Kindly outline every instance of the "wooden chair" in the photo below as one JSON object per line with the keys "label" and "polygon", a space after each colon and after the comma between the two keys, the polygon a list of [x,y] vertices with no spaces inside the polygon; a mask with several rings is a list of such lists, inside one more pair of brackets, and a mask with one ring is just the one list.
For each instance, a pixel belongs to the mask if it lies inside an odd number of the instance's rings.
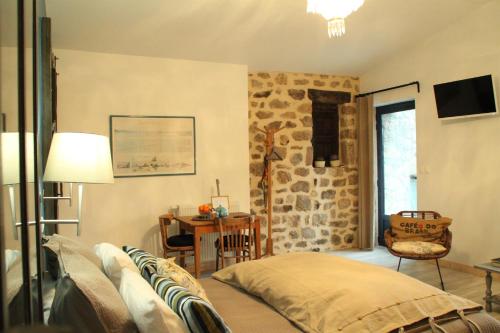
{"label": "wooden chair", "polygon": [[169,258],[168,254],[174,252],[178,252],[179,261],[181,266],[184,267],[185,265],[185,258],[189,256],[194,256],[194,236],[191,234],[177,235],[173,235],[169,237],[168,232],[168,225],[169,227],[174,219],[173,214],[164,214],[159,217],[159,222],[162,241],[163,254],[164,258]]}
{"label": "wooden chair", "polygon": [[[394,241],[392,231],[390,227],[389,229],[385,230],[384,235],[385,242],[388,250],[391,254],[399,258],[398,266],[396,271],[399,271],[402,258],[408,259],[419,260],[435,260],[437,267],[440,279],[442,290],[446,290],[445,289],[440,269],[438,259],[446,256],[449,252],[451,248],[452,237],[452,233],[446,228],[441,236],[440,241],[446,249],[446,251],[436,254],[416,254],[400,253],[393,250],[392,247]],[[432,211],[401,211],[396,214],[405,217],[424,219],[428,220],[441,218],[441,215],[439,213]]]}
{"label": "wooden chair", "polygon": [[[224,268],[224,260],[230,258],[235,258],[236,262],[245,261],[246,259],[251,260],[252,254],[252,247],[255,246],[254,229],[253,217],[249,216],[243,217],[236,217],[218,218],[216,223],[219,225],[219,238],[215,241],[216,253],[216,272],[219,268],[219,257],[221,261],[221,267]],[[228,255],[227,253],[231,253],[233,255]]]}

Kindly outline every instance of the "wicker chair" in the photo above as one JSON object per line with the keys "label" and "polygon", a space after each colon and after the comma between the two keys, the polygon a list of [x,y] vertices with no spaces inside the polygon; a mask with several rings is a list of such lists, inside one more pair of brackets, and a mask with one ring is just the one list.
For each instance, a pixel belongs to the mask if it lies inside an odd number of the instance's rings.
{"label": "wicker chair", "polygon": [[[439,265],[438,259],[446,256],[449,252],[451,248],[452,238],[452,234],[447,227],[441,236],[440,240],[443,245],[446,249],[446,251],[436,254],[416,254],[400,253],[393,250],[392,247],[394,241],[392,231],[390,227],[389,229],[385,230],[384,235],[385,242],[388,250],[391,254],[399,258],[398,266],[396,271],[399,271],[402,258],[408,259],[419,260],[435,260],[439,275],[441,284],[442,290],[446,290],[445,289]],[[397,214],[398,215],[405,217],[424,219],[437,219],[442,217],[439,213],[432,211],[402,211]]]}
{"label": "wicker chair", "polygon": [[168,232],[168,226],[171,225],[174,218],[172,214],[164,214],[159,217],[159,222],[162,241],[163,254],[164,258],[168,258],[169,253],[177,252],[178,254],[180,264],[183,268],[185,265],[185,258],[189,256],[194,256],[194,237],[192,234],[174,235],[169,237]]}

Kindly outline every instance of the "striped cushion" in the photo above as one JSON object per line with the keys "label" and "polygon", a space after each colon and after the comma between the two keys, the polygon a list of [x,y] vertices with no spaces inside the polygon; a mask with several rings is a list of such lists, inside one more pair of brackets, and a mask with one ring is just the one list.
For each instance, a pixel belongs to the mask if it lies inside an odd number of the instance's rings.
{"label": "striped cushion", "polygon": [[179,285],[171,279],[153,273],[151,280],[152,287],[156,292],[176,314],[180,316],[185,323],[191,333],[230,333],[231,331],[226,325],[221,317],[211,305],[199,297],[194,295],[185,288]]}
{"label": "striped cushion", "polygon": [[130,256],[138,268],[142,276],[149,282],[153,274],[157,273],[157,268],[156,264],[157,258],[148,252],[143,250],[128,246],[123,246],[123,250]]}

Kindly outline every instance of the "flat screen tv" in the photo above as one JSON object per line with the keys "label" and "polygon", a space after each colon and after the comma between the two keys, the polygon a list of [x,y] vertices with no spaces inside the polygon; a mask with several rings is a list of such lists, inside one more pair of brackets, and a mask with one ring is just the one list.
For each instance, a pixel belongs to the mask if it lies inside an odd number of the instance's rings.
{"label": "flat screen tv", "polygon": [[484,115],[492,115],[497,114],[495,92],[492,76],[490,75],[483,76],[434,85],[434,91],[438,115],[439,118],[464,117]]}

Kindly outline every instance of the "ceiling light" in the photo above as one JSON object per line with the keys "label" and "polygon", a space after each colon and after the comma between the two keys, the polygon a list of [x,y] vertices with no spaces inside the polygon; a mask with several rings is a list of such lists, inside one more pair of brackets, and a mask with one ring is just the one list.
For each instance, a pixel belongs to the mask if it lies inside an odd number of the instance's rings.
{"label": "ceiling light", "polygon": [[344,19],[353,12],[363,5],[364,0],[308,0],[307,7],[307,12],[310,13],[319,14],[325,18],[328,22],[328,31],[329,37],[339,37],[345,34],[345,24]]}

